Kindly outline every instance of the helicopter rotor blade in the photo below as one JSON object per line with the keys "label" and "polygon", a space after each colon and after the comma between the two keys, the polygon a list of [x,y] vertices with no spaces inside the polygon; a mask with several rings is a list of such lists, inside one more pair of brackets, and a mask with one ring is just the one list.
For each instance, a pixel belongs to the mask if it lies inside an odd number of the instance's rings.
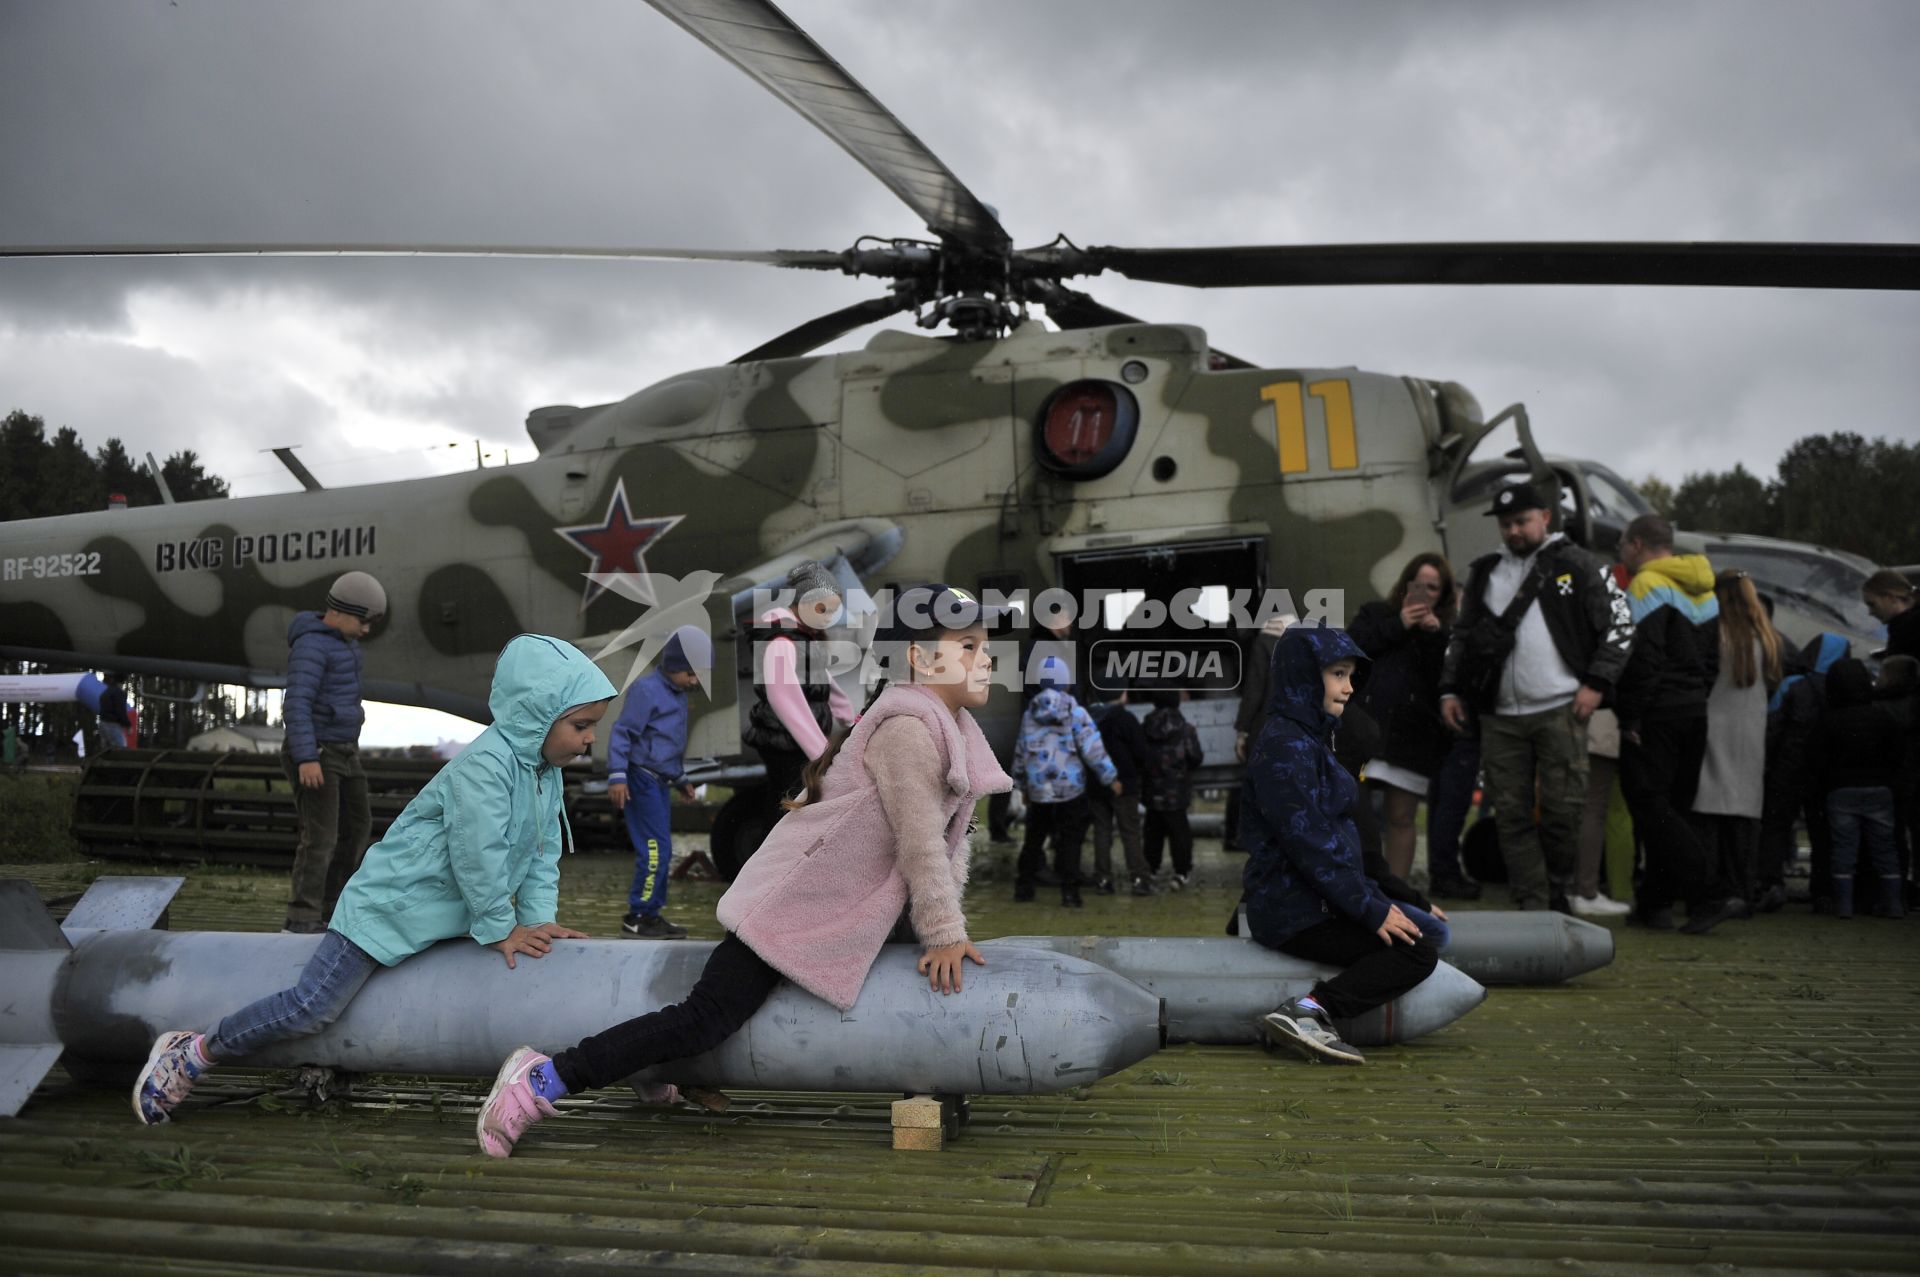
{"label": "helicopter rotor blade", "polygon": [[938,234],[985,253],[998,255],[1011,241],[994,214],[931,151],[818,44],[772,4],[762,0],[648,0],[657,10],[728,60],[817,127],[864,166]]}
{"label": "helicopter rotor blade", "polygon": [[912,308],[913,303],[893,294],[854,304],[806,322],[748,351],[731,361],[735,364],[801,356],[854,329],[885,319],[898,312]]}
{"label": "helicopter rotor blade", "polygon": [[599,259],[733,261],[802,269],[844,270],[848,258],[841,252],[802,250],[758,251],[628,247],[583,248],[579,247],[504,245],[431,246],[400,244],[280,243],[239,244],[221,243],[84,244],[80,245],[0,245],[0,258],[201,257],[439,257],[529,259]]}
{"label": "helicopter rotor blade", "polygon": [[1064,330],[1115,325],[1141,324],[1145,321],[1106,306],[1087,294],[1050,282],[1035,284],[1032,290],[1033,299],[1045,306],[1048,316]]}
{"label": "helicopter rotor blade", "polygon": [[1539,242],[1531,243],[1442,243],[1216,247],[1159,249],[1096,247],[1085,250],[1089,261],[1136,280],[1203,288],[1379,284],[1651,285],[1905,290],[1920,289],[1920,246],[1903,244],[1750,242]]}

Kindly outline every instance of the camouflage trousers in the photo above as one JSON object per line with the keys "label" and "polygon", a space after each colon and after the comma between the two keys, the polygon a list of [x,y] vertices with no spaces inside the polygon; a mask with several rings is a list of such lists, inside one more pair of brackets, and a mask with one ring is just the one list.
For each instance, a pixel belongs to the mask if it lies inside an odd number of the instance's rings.
{"label": "camouflage trousers", "polygon": [[1589,770],[1587,726],[1576,719],[1571,703],[1553,710],[1527,715],[1485,714],[1480,719],[1482,759],[1487,795],[1494,805],[1500,849],[1508,870],[1509,888],[1515,909],[1549,909],[1554,897],[1565,895],[1575,872]]}
{"label": "camouflage trousers", "polygon": [[298,781],[298,765],[283,747],[280,760],[293,787],[299,827],[298,843],[293,866],[287,920],[289,924],[323,924],[328,921],[344,886],[358,866],[369,842],[371,822],[367,779],[354,743],[321,741],[319,760],[325,780],[319,789],[304,788]]}

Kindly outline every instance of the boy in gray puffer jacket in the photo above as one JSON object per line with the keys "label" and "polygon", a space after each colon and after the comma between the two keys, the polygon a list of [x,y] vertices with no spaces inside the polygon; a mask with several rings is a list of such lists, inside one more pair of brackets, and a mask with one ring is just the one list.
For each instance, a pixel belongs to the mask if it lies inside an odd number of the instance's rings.
{"label": "boy in gray puffer jacket", "polygon": [[299,831],[284,931],[313,935],[324,931],[339,897],[370,842],[371,822],[367,779],[358,754],[358,739],[365,716],[361,701],[361,656],[359,645],[386,610],[386,592],[377,580],[365,572],[344,573],[330,588],[322,611],[297,613],[288,630],[289,654],[283,713],[285,732],[281,763],[293,787]]}
{"label": "boy in gray puffer jacket", "polygon": [[1063,906],[1081,907],[1079,864],[1081,848],[1091,817],[1087,796],[1087,770],[1091,767],[1099,783],[1117,794],[1121,788],[1115,764],[1110,760],[1091,715],[1064,689],[1071,681],[1065,662],[1051,656],[1039,664],[1038,677],[1042,689],[1024,710],[1012,769],[1013,781],[1027,799],[1026,832],[1016,871],[1015,901],[1033,900],[1036,876],[1043,862],[1043,846],[1052,835],[1054,871],[1061,884]]}

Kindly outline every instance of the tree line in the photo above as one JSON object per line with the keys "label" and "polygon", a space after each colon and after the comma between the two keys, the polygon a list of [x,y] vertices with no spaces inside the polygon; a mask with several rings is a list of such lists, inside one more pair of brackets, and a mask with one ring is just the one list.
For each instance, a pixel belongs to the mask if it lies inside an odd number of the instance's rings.
{"label": "tree line", "polygon": [[[123,495],[130,507],[158,504],[163,500],[155,478],[146,466],[132,457],[117,436],[90,453],[74,428],[62,426],[49,439],[43,419],[15,409],[0,424],[0,521],[42,517],[104,509],[112,495]],[[172,454],[160,466],[175,499],[183,501],[228,497],[227,481],[207,472],[194,451],[186,449]]]}
{"label": "tree line", "polygon": [[1727,471],[1687,473],[1676,487],[1654,476],[1635,485],[1657,510],[1685,530],[1754,534],[1812,543],[1854,553],[1887,567],[1920,563],[1920,445],[1841,432],[1800,438],[1782,456],[1774,479],[1762,479],[1738,463]]}
{"label": "tree line", "polygon": [[[118,437],[90,451],[73,427],[61,427],[49,436],[43,418],[15,409],[0,422],[0,520],[15,520],[104,510],[112,496],[123,496],[130,507],[159,504],[163,499],[151,470],[131,456]],[[181,748],[193,735],[259,714],[264,708],[264,695],[241,688],[211,687],[204,689],[182,680],[142,676],[129,679],[130,699],[139,713],[140,743]],[[0,703],[0,730],[8,728],[40,750],[70,756],[75,732],[93,733],[96,716],[75,703]],[[176,501],[219,499],[230,495],[226,480],[208,472],[193,450],[180,450],[161,463],[161,471]],[[0,673],[28,674],[67,672],[75,668],[0,660]]]}

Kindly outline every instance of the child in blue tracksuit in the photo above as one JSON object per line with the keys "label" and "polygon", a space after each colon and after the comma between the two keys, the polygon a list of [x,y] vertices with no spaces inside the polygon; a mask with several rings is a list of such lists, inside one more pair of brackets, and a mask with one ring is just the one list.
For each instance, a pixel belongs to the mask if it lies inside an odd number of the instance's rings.
{"label": "child in blue tracksuit", "polygon": [[364,858],[295,985],[226,1015],[209,1033],[174,1030],[160,1035],[133,1089],[134,1111],[146,1125],[166,1121],[207,1068],[283,1040],[320,1032],[336,1020],[369,978],[442,940],[463,935],[500,951],[511,968],[518,953],[542,958],[556,939],[583,935],[555,922],[564,822],[561,766],[585,752],[617,689],[583,653],[563,640],[520,634],[500,654],[488,703],[495,721],[429,781]]}
{"label": "child in blue tracksuit", "polygon": [[1080,907],[1080,849],[1092,816],[1086,793],[1090,768],[1100,784],[1117,795],[1122,789],[1115,763],[1109,758],[1094,720],[1066,689],[1072,677],[1066,662],[1050,655],[1036,669],[1041,689],[1024,710],[1012,768],[1013,781],[1027,799],[1026,832],[1016,871],[1015,901],[1032,901],[1046,839],[1052,838],[1055,874],[1059,878],[1063,906]]}
{"label": "child in blue tracksuit", "polygon": [[710,666],[710,649],[704,634],[685,628],[669,638],[656,671],[633,684],[609,737],[610,800],[623,814],[637,862],[621,933],[644,940],[685,938],[687,931],[661,916],[667,900],[671,850],[670,814],[672,790],[691,800],[693,788],[685,782],[684,758],[689,728],[688,690],[699,680],[686,647],[691,644],[703,667]]}
{"label": "child in blue tracksuit", "polygon": [[1410,903],[1396,903],[1368,876],[1359,832],[1352,816],[1360,790],[1334,754],[1333,733],[1352,694],[1352,675],[1365,656],[1344,631],[1293,626],[1283,635],[1273,655],[1269,717],[1247,760],[1248,801],[1243,803],[1242,836],[1250,851],[1243,878],[1249,928],[1254,941],[1294,956],[1344,968],[1340,974],[1262,1017],[1261,1028],[1269,1043],[1311,1060],[1359,1064],[1364,1058],[1337,1035],[1332,1022],[1360,1016],[1419,985],[1436,967],[1443,926]]}

